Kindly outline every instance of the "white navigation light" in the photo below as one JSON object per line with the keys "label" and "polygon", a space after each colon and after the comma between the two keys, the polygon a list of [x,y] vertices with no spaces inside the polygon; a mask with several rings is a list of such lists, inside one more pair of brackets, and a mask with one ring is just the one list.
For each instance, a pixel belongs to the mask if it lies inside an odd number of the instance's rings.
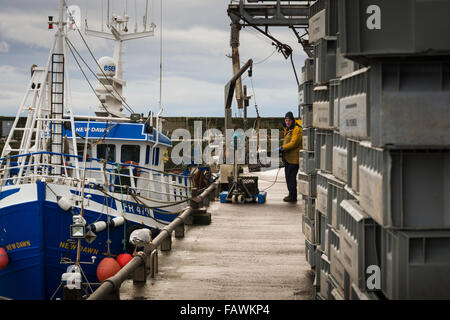
{"label": "white navigation light", "polygon": [[99,65],[101,69],[99,73],[100,77],[101,76],[105,75],[111,77],[115,75],[116,73],[116,64],[115,60],[111,57],[106,56],[101,58],[98,61],[98,65]]}
{"label": "white navigation light", "polygon": [[76,29],[81,27],[81,11],[79,6],[75,5],[72,5],[68,7],[67,12],[68,19],[67,24],[69,29],[76,30]]}

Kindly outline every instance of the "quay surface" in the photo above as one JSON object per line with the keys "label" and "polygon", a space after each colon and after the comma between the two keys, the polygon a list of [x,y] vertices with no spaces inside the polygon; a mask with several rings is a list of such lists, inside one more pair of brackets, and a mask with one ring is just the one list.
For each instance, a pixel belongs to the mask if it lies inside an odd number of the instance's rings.
{"label": "quay surface", "polygon": [[[205,226],[185,226],[185,238],[177,239],[172,234],[172,250],[167,252],[159,252],[159,271],[153,280],[150,276],[145,284],[134,284],[132,280],[125,281],[121,286],[120,295],[122,300],[306,300],[313,299],[313,273],[305,258],[305,243],[301,228],[303,202],[299,200],[297,204],[284,203],[282,199],[287,193],[284,176],[284,168],[279,171],[277,182],[268,191],[267,202],[263,204],[222,204],[217,200],[211,204],[208,210],[212,215],[212,224]],[[271,185],[275,178],[277,170],[264,171],[250,174],[259,176],[259,189],[263,190]]]}

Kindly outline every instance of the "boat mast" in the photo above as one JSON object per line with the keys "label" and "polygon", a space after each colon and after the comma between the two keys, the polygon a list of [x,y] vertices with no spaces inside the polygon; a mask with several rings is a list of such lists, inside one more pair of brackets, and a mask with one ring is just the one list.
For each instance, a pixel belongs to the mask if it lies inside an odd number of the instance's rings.
{"label": "boat mast", "polygon": [[[134,32],[129,32],[128,27],[129,17],[127,13],[122,17],[112,13],[110,16],[110,4],[108,0],[107,5],[107,17],[106,26],[110,32],[96,31],[88,28],[87,19],[85,22],[85,33],[88,35],[115,41],[114,56],[113,58],[116,68],[114,77],[107,77],[103,69],[98,74],[100,80],[104,86],[98,86],[97,93],[103,105],[99,107],[98,111],[96,112],[97,116],[112,116],[121,118],[126,116],[122,112],[124,101],[122,93],[126,83],[123,79],[123,42],[125,41],[154,36],[155,25],[153,23],[148,31],[146,25],[147,13],[145,13],[144,20],[144,30],[139,32],[135,26]],[[104,30],[102,25],[101,30]],[[104,107],[108,108],[106,111]]]}

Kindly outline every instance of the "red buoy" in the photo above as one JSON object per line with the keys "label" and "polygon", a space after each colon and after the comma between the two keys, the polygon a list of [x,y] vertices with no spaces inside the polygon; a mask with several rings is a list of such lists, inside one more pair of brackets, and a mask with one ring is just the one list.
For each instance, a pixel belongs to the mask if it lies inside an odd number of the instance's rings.
{"label": "red buoy", "polygon": [[9,259],[6,250],[2,247],[0,247],[0,270],[4,269],[8,264],[9,263]]}
{"label": "red buoy", "polygon": [[123,253],[125,254],[119,254],[116,260],[118,260],[117,261],[121,268],[123,268],[128,262],[132,260],[132,255],[127,253]]}
{"label": "red buoy", "polygon": [[98,280],[101,282],[115,275],[121,268],[118,262],[113,258],[107,257],[102,260],[99,264],[96,272]]}

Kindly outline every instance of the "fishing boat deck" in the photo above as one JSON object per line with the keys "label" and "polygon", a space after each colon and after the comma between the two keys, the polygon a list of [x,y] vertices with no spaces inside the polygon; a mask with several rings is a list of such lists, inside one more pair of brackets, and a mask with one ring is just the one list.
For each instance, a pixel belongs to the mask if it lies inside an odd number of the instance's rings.
{"label": "fishing boat deck", "polygon": [[[123,283],[120,290],[121,300],[260,300],[302,300],[313,299],[313,275],[305,257],[305,240],[301,230],[301,215],[303,203],[300,199],[297,204],[285,203],[281,200],[287,193],[283,169],[281,169],[276,182],[268,191],[266,204],[222,204],[217,200],[207,209],[212,215],[212,224],[205,226],[186,226],[185,237],[180,239],[173,237],[172,250],[159,253],[159,270],[154,279],[149,278],[145,284],[136,284],[130,279]],[[270,186],[275,179],[277,169],[253,174],[259,176],[259,187],[261,191]]]}

